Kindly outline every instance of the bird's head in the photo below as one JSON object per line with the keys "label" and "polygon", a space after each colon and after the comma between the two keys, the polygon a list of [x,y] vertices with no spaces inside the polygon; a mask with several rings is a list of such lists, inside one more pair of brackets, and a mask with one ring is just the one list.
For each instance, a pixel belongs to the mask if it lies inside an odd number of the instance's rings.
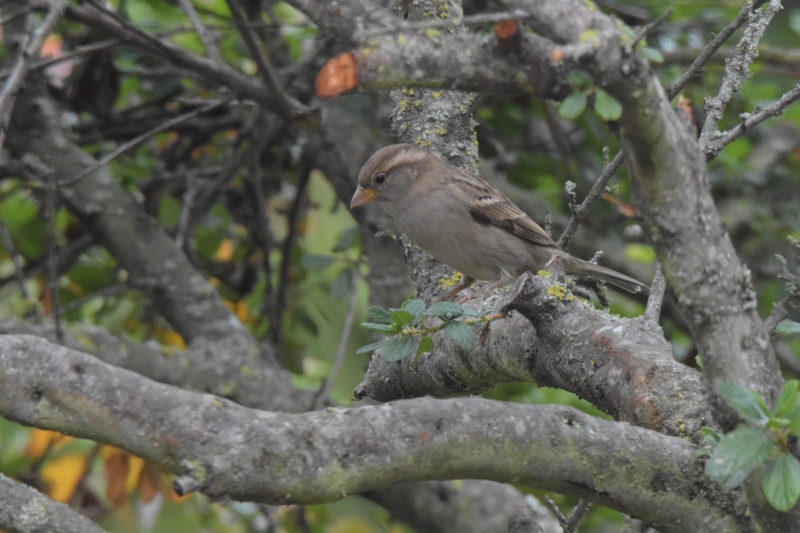
{"label": "bird's head", "polygon": [[375,201],[386,203],[400,204],[409,197],[410,189],[421,186],[418,179],[429,166],[439,161],[434,156],[425,150],[408,144],[398,144],[385,147],[375,152],[363,166],[359,175],[357,189],[351,201],[350,209]]}

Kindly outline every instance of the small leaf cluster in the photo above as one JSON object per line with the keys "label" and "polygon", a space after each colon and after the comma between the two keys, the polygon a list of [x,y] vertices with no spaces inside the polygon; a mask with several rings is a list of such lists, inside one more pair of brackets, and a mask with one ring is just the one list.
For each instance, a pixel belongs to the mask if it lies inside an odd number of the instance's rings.
{"label": "small leaf cluster", "polygon": [[570,84],[578,88],[578,92],[574,93],[563,100],[559,108],[559,115],[563,118],[570,120],[574,120],[584,112],[592,96],[593,106],[595,111],[602,119],[608,121],[620,119],[622,112],[622,106],[616,99],[605,91],[592,85],[589,79],[577,73],[570,76]]}
{"label": "small leaf cluster", "polygon": [[[449,301],[438,302],[427,308],[421,300],[409,299],[398,309],[392,308],[387,310],[377,306],[370,307],[367,314],[372,322],[364,322],[361,326],[388,336],[380,341],[364,346],[356,352],[360,354],[380,349],[380,356],[387,362],[398,361],[416,352],[415,362],[422,354],[430,351],[433,347],[432,335],[441,329],[466,351],[472,350],[475,340],[475,334],[469,326],[490,321],[503,316],[502,314],[483,314]],[[428,319],[436,318],[436,325],[428,325]]]}
{"label": "small leaf cluster", "polygon": [[723,398],[744,419],[754,425],[740,427],[729,433],[721,436],[709,428],[703,428],[706,441],[713,449],[702,449],[699,453],[703,455],[711,453],[705,468],[706,474],[727,489],[732,489],[738,486],[754,471],[766,463],[762,484],[766,499],[775,509],[785,512],[792,508],[800,497],[800,465],[789,449],[790,436],[800,437],[800,381],[790,379],[782,388],[773,410],[769,409],[760,394],[732,382],[724,382],[718,389]]}

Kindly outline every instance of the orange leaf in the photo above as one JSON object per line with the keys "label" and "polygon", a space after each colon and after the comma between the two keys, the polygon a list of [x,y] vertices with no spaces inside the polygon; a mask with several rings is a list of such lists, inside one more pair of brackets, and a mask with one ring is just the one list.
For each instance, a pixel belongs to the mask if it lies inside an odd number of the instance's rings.
{"label": "orange leaf", "polygon": [[148,463],[139,477],[138,486],[139,493],[141,498],[144,503],[149,503],[155,496],[158,492],[157,479],[157,472],[154,472],[154,466]]}
{"label": "orange leaf", "polygon": [[218,261],[229,261],[233,256],[234,249],[233,244],[231,240],[226,238],[227,239],[223,239],[214,255],[214,259]]}
{"label": "orange leaf", "polygon": [[154,338],[163,345],[172,346],[182,350],[186,348],[186,343],[180,334],[172,330],[157,328],[154,334]]}
{"label": "orange leaf", "polygon": [[327,61],[320,70],[315,81],[315,86],[318,98],[330,98],[335,97],[348,90],[352,89],[357,86],[358,72],[357,63],[355,55],[350,51]]}
{"label": "orange leaf", "polygon": [[53,499],[60,502],[65,503],[69,502],[86,468],[86,456],[82,454],[67,454],[49,461],[41,469],[40,475],[47,488],[47,494]]}
{"label": "orange leaf", "polygon": [[691,106],[688,99],[685,96],[681,95],[678,98],[677,105],[676,107],[685,113],[696,127],[697,125]]}
{"label": "orange leaf", "polygon": [[118,507],[125,501],[127,480],[130,469],[129,460],[129,455],[121,450],[105,447],[104,448],[111,451],[103,452],[106,474],[106,496],[114,507]]}
{"label": "orange leaf", "polygon": [[45,40],[40,50],[40,55],[43,57],[60,57],[62,53],[62,46],[63,42],[61,36],[54,34],[50,34]]}
{"label": "orange leaf", "polygon": [[605,200],[615,205],[623,216],[630,218],[633,218],[637,216],[638,212],[637,208],[631,204],[629,204],[605,192],[602,196]]}
{"label": "orange leaf", "polygon": [[507,19],[500,22],[494,27],[494,31],[499,40],[505,41],[512,37],[519,30],[519,26],[516,20],[512,19]]}
{"label": "orange leaf", "polygon": [[556,62],[561,62],[563,59],[565,54],[563,48],[559,47],[555,47],[550,53],[550,59]]}
{"label": "orange leaf", "polygon": [[31,432],[29,440],[24,451],[26,456],[36,459],[40,458],[45,452],[51,441],[56,449],[62,447],[73,440],[74,437],[67,436],[57,432],[35,428]]}

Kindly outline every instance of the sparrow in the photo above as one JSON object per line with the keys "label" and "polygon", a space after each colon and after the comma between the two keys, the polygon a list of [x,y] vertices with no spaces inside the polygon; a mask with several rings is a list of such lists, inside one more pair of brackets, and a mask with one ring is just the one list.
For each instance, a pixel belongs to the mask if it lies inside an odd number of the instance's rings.
{"label": "sparrow", "polygon": [[412,241],[440,261],[462,273],[461,283],[442,298],[448,300],[478,280],[493,281],[488,290],[507,282],[527,271],[535,273],[558,261],[566,274],[595,277],[632,293],[647,289],[647,285],[613,270],[575,258],[559,248],[546,231],[501,193],[481,178],[453,167],[426,150],[409,144],[397,144],[381,148],[369,158],[360,171],[357,188],[350,204],[351,209],[375,201],[389,214]]}

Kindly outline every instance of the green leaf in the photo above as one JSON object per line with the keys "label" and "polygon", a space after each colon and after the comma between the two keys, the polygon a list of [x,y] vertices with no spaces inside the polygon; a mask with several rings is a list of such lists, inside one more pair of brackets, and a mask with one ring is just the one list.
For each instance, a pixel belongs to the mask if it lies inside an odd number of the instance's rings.
{"label": "green leaf", "polygon": [[416,316],[404,309],[390,309],[389,311],[391,315],[392,320],[392,324],[397,326],[401,328],[406,325],[410,323],[415,319]]}
{"label": "green leaf", "polygon": [[334,262],[336,258],[331,256],[315,254],[305,254],[301,261],[301,266],[308,270],[322,270],[326,268]]}
{"label": "green leaf", "polygon": [[696,355],[698,356],[695,356],[695,361],[697,365],[698,369],[702,370],[703,368],[703,363],[702,359],[700,355]]}
{"label": "green leaf", "polygon": [[392,342],[382,347],[380,355],[385,361],[390,362],[398,361],[413,353],[416,347],[416,341],[414,337],[410,336],[403,336],[398,338],[393,338]]}
{"label": "green leaf", "polygon": [[339,240],[332,250],[334,252],[340,252],[346,250],[352,246],[355,240],[357,233],[358,227],[354,226],[349,228],[344,231]]}
{"label": "green leaf", "polygon": [[374,322],[381,324],[391,324],[392,322],[391,316],[389,312],[381,307],[377,306],[371,306],[367,312],[368,317]]}
{"label": "green leaf", "polygon": [[587,97],[585,93],[579,93],[573,94],[564,99],[559,108],[559,115],[563,118],[570,120],[572,120],[576,118],[586,109]]}
{"label": "green leaf", "polygon": [[38,211],[38,207],[33,197],[20,192],[16,192],[0,203],[0,216],[6,224],[12,227],[21,226],[32,220],[37,216]]}
{"label": "green leaf", "polygon": [[778,418],[792,417],[796,408],[798,407],[798,390],[800,390],[800,381],[796,380],[787,380],[780,392],[775,404],[774,412],[774,416]]}
{"label": "green leaf", "polygon": [[767,500],[774,508],[782,512],[787,512],[794,506],[800,496],[800,466],[796,458],[788,453],[784,452],[768,464],[765,470],[762,486]]}
{"label": "green leaf", "polygon": [[791,9],[789,13],[789,26],[795,33],[800,34],[800,11],[795,9]]}
{"label": "green leaf", "polygon": [[345,268],[339,273],[331,284],[330,289],[330,295],[333,301],[340,301],[346,297],[351,287],[352,281],[352,270],[349,268]]}
{"label": "green leaf", "polygon": [[424,353],[429,352],[433,349],[433,344],[432,337],[429,335],[422,338],[417,349],[417,352],[412,365],[415,364]]}
{"label": "green leaf", "polygon": [[790,423],[788,427],[789,431],[794,435],[800,437],[800,413],[796,413],[794,417],[791,418]]}
{"label": "green leaf", "polygon": [[782,335],[800,335],[800,323],[789,320],[782,320],[777,326],[775,332]]}
{"label": "green leaf", "polygon": [[471,329],[460,321],[455,320],[448,323],[445,327],[444,332],[448,335],[465,351],[471,351],[473,348],[475,339],[475,335]]}
{"label": "green leaf", "polygon": [[710,438],[711,443],[715,444],[721,440],[722,436],[713,429],[709,427],[702,427],[701,432],[704,436],[708,437],[707,442]]}
{"label": "green leaf", "polygon": [[774,445],[770,435],[764,431],[756,428],[742,427],[724,435],[705,466],[705,474],[720,483],[724,488],[729,490],[736,487],[749,476],[751,472],[763,464],[772,452]]}
{"label": "green leaf", "polygon": [[763,400],[760,402],[746,389],[740,385],[730,381],[725,381],[719,387],[719,392],[729,405],[735,409],[740,416],[746,420],[752,421],[760,426],[764,426],[767,422],[769,418],[769,412],[762,409]]}
{"label": "green leaf", "polygon": [[397,333],[397,331],[390,325],[373,323],[369,322],[364,322],[360,324],[363,327],[370,330],[383,333]]}
{"label": "green leaf", "polygon": [[660,51],[654,48],[648,46],[644,46],[639,49],[641,55],[651,63],[657,63],[659,64],[664,62],[664,58]]}
{"label": "green leaf", "polygon": [[395,234],[391,231],[385,230],[387,231],[381,231],[377,232],[374,236],[379,238],[384,237],[389,237],[396,240],[397,238]]}
{"label": "green leaf", "polygon": [[443,301],[435,304],[429,308],[424,313],[425,316],[447,317],[449,314],[453,319],[463,315],[465,310],[461,305],[453,302]]}
{"label": "green leaf", "polygon": [[388,345],[392,343],[396,339],[392,338],[385,338],[378,342],[367,345],[360,348],[356,351],[356,354],[360,354],[370,352]]}
{"label": "green leaf", "polygon": [[425,303],[418,299],[411,299],[403,303],[402,308],[407,311],[414,315],[413,325],[416,325],[421,319],[425,310]]}
{"label": "green leaf", "polygon": [[606,92],[598,88],[596,95],[594,106],[595,110],[602,119],[607,121],[620,119],[622,112],[622,106],[616,99]]}

